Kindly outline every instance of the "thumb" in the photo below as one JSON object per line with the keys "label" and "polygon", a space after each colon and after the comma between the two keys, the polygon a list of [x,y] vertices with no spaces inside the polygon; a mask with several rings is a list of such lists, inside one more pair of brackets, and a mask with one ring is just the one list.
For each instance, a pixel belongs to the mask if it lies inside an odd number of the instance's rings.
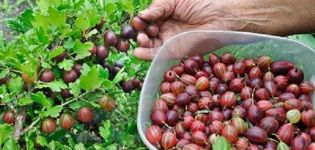
{"label": "thumb", "polygon": [[169,16],[173,13],[176,6],[176,0],[153,0],[153,1],[150,6],[146,9],[140,12],[139,13],[139,17],[140,17],[145,20],[156,20],[160,18],[164,18]]}

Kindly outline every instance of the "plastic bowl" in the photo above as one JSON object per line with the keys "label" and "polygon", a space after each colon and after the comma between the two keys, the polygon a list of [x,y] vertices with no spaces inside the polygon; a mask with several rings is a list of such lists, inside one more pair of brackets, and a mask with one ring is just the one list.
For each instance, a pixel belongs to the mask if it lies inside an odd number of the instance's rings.
{"label": "plastic bowl", "polygon": [[[163,75],[165,71],[178,62],[181,58],[195,54],[205,54],[215,50],[221,53],[228,51],[234,53],[237,58],[255,57],[263,55],[271,56],[273,60],[288,60],[295,63],[297,66],[301,67],[304,72],[306,80],[311,80],[314,84],[315,78],[315,51],[311,48],[299,42],[287,38],[251,33],[240,32],[222,31],[205,31],[192,31],[179,34],[175,36],[163,44],[152,63],[145,80],[141,94],[138,110],[137,123],[138,130],[141,137],[146,146],[150,149],[156,149],[153,145],[149,143],[145,136],[146,130],[150,122],[150,115],[153,103],[156,99],[159,92],[159,85],[163,79]],[[314,95],[313,100],[314,102]]]}

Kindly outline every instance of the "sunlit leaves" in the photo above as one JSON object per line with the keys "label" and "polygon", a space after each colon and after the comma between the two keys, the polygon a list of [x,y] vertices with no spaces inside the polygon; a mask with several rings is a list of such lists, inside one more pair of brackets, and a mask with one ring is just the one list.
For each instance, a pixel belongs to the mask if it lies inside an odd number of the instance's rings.
{"label": "sunlit leaves", "polygon": [[40,82],[36,87],[36,88],[41,89],[45,88],[49,88],[54,92],[60,92],[62,88],[63,89],[66,89],[67,87],[67,85],[61,80],[55,80],[51,82]]}
{"label": "sunlit leaves", "polygon": [[105,120],[107,121],[104,121],[101,127],[99,128],[101,137],[104,139],[105,143],[109,143],[110,142],[112,137],[110,136],[112,136],[111,129],[111,122],[109,120]]}
{"label": "sunlit leaves", "polygon": [[71,70],[74,64],[74,61],[70,59],[66,59],[64,60],[58,64],[58,66],[59,68],[64,70],[67,71]]}
{"label": "sunlit leaves", "polygon": [[4,134],[0,134],[0,145],[1,145],[8,139],[9,139],[13,131],[13,127],[11,125],[7,124],[0,124],[0,133],[6,133]]}
{"label": "sunlit leaves", "polygon": [[78,60],[86,57],[91,55],[89,51],[93,46],[93,43],[92,42],[88,42],[82,43],[78,40],[76,41],[75,42],[73,50],[76,54],[76,55],[75,59]]}
{"label": "sunlit leaves", "polygon": [[48,98],[41,92],[38,92],[31,95],[31,97],[32,101],[36,103],[40,104],[44,107],[46,108],[50,108],[52,106],[53,102],[52,100]]}
{"label": "sunlit leaves", "polygon": [[47,109],[47,110],[40,113],[41,118],[50,117],[54,117],[52,118],[58,117],[63,108],[62,106],[58,105],[59,106],[55,106]]}
{"label": "sunlit leaves", "polygon": [[95,66],[93,66],[89,72],[85,75],[80,77],[80,87],[85,90],[90,90],[100,87],[103,81],[102,77],[101,79],[99,74],[100,72],[100,68]]}

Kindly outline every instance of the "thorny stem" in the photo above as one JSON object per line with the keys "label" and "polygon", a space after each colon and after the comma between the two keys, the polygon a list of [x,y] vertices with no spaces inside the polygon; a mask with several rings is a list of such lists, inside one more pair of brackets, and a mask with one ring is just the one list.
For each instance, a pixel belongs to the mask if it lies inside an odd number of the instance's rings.
{"label": "thorny stem", "polygon": [[[15,124],[14,129],[13,137],[17,140],[19,140],[20,137],[30,130],[39,122],[41,118],[39,117],[30,124],[27,128],[23,129],[23,125],[25,120],[25,112],[26,108],[24,106],[21,113],[17,115]],[[94,92],[98,90],[99,89],[94,89],[96,90],[89,91],[84,93],[79,96],[68,101],[60,105],[61,106],[63,107],[85,96],[86,94]]]}

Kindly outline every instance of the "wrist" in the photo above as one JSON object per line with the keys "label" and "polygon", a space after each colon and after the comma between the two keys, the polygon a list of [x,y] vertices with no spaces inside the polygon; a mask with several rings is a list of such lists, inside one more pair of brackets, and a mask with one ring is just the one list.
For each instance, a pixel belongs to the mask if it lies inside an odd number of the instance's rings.
{"label": "wrist", "polygon": [[312,8],[315,4],[313,0],[305,0],[308,1],[302,4],[290,1],[284,0],[275,1],[273,0],[227,0],[218,2],[220,7],[221,12],[220,13],[221,17],[218,18],[222,23],[228,30],[241,31],[261,33],[267,34],[282,35],[287,35],[297,33],[301,33],[310,32],[315,30],[315,14]]}

